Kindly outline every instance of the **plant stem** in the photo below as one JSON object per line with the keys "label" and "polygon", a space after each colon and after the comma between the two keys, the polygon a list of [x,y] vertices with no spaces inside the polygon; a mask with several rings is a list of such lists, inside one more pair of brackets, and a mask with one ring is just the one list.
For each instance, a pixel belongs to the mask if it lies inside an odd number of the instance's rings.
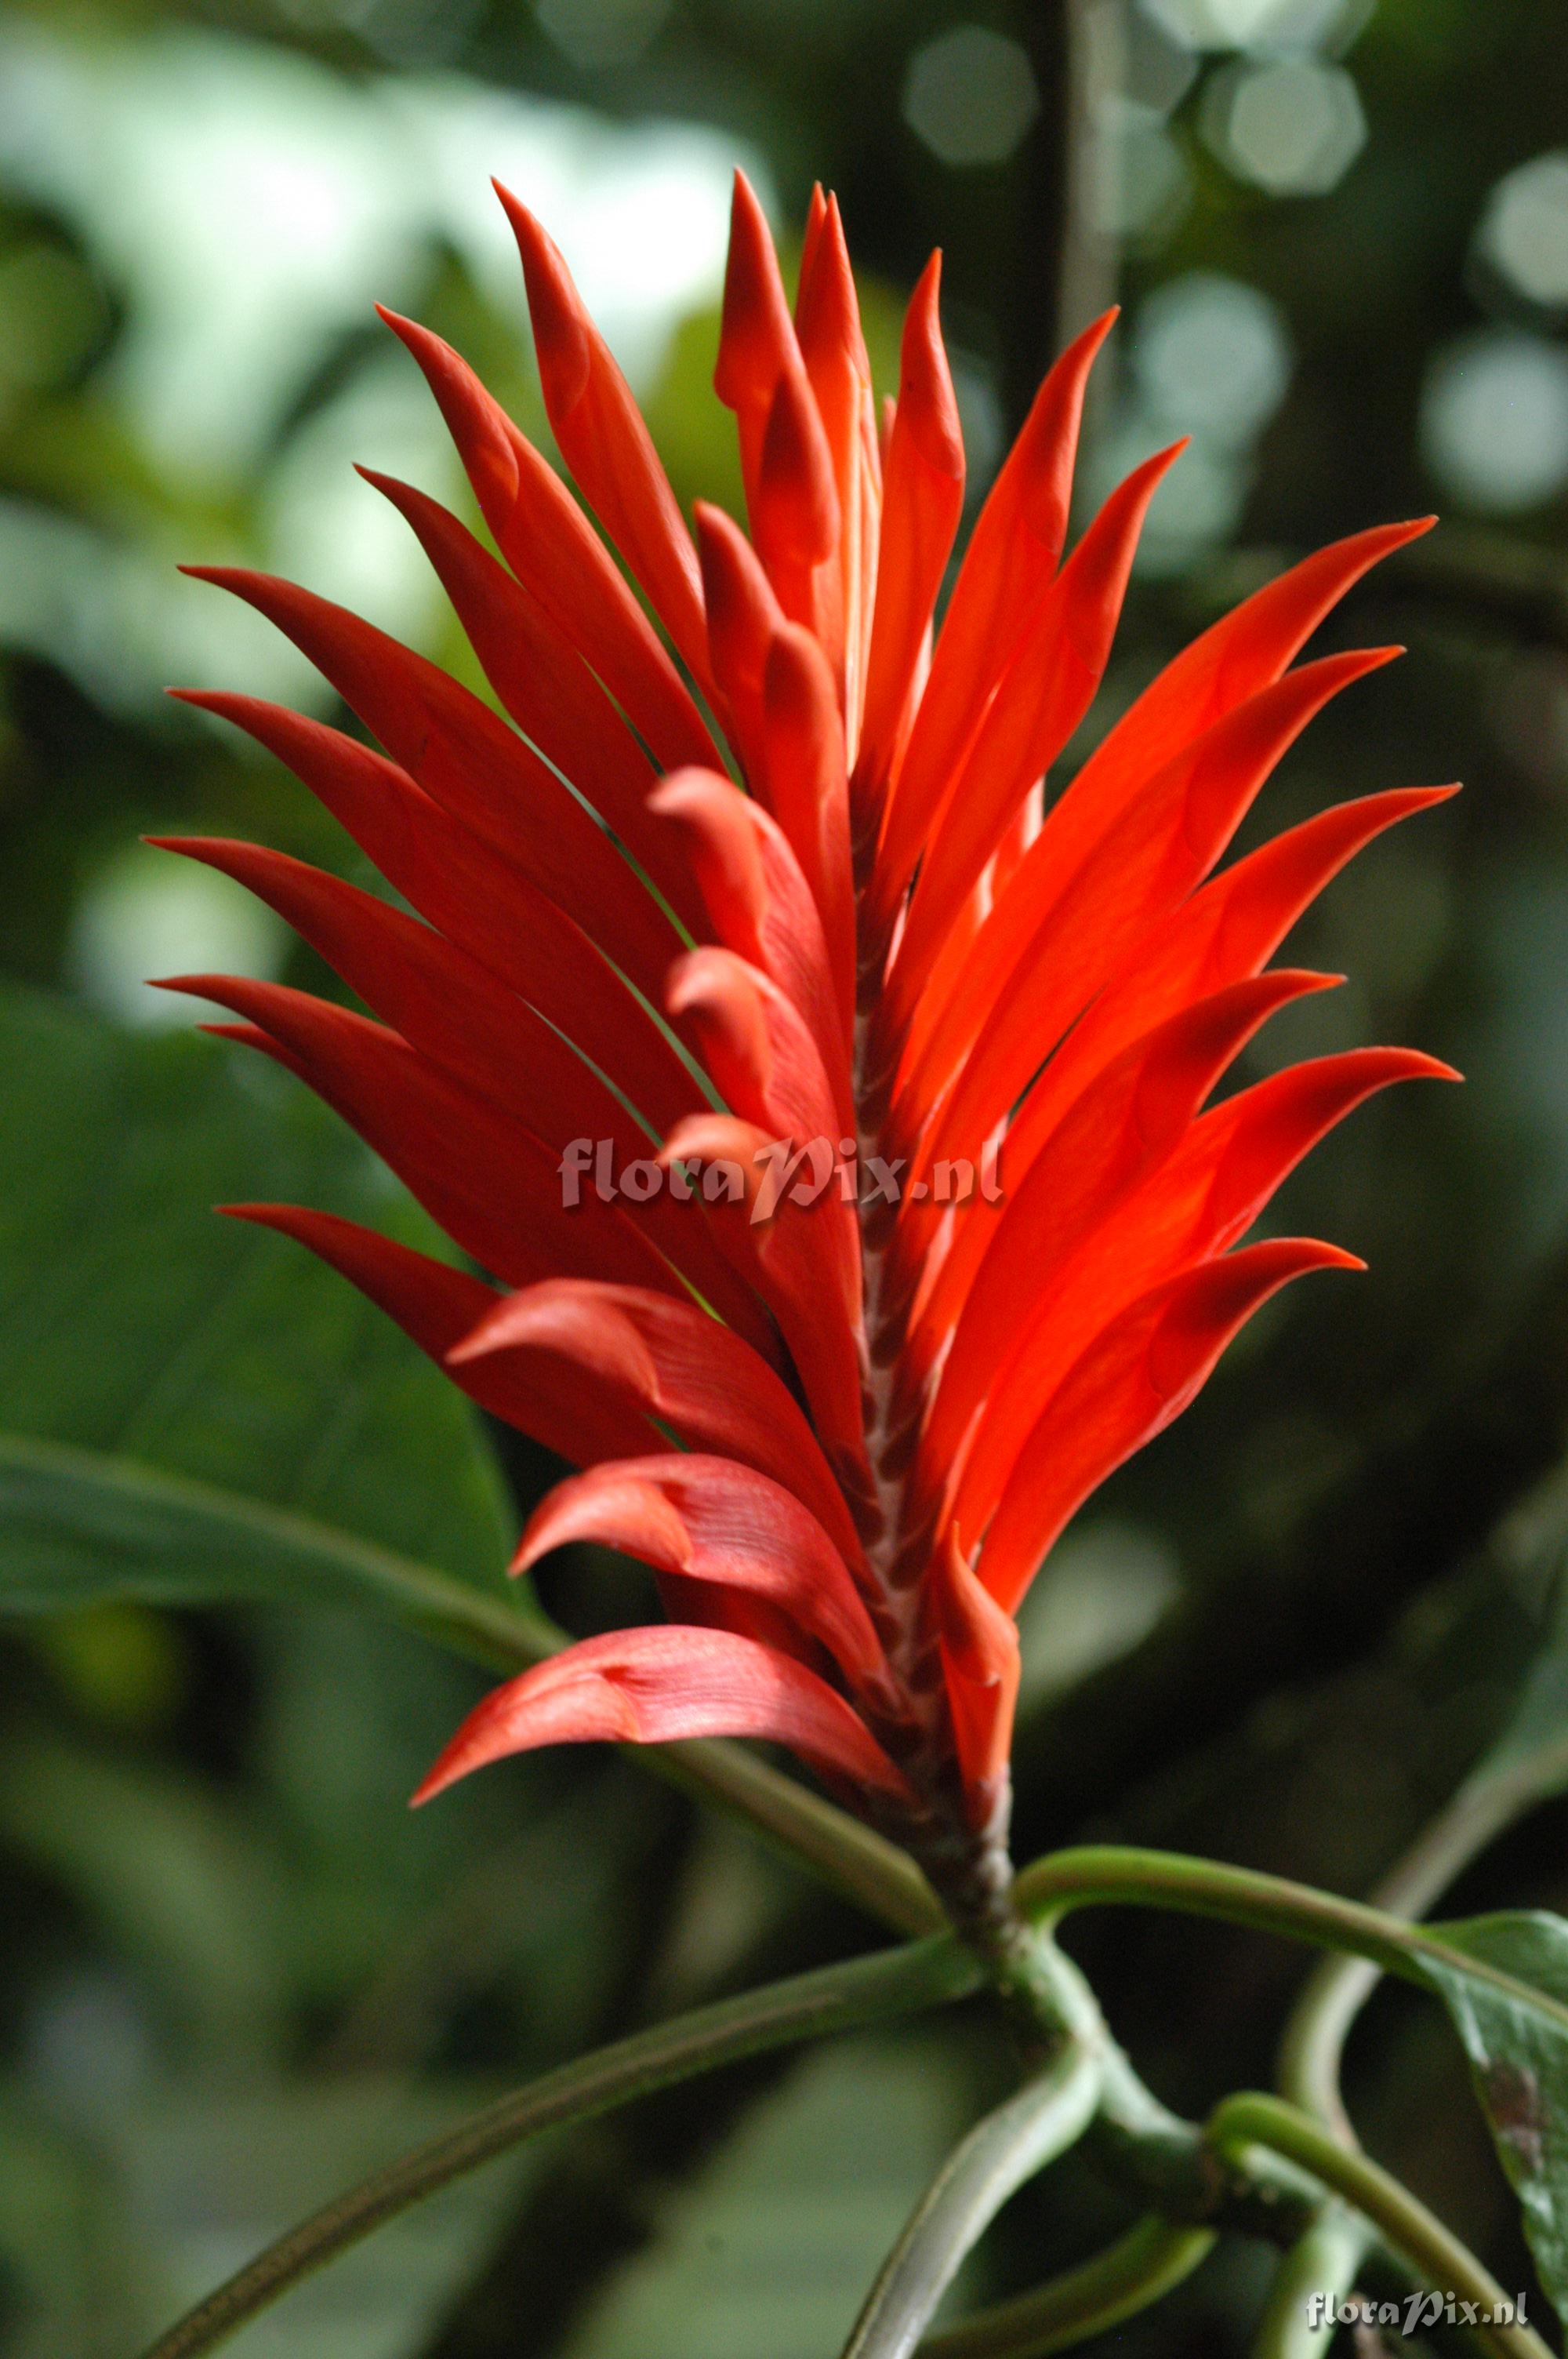
{"label": "plant stem", "polygon": [[703,1800],[717,1803],[890,1930],[909,1937],[930,1935],[948,1927],[946,1914],[918,1866],[907,1854],[855,1818],[735,1744],[721,1740],[690,1740],[660,1746],[624,1746],[623,1755]]}
{"label": "plant stem", "polygon": [[1114,299],[1119,261],[1116,238],[1098,218],[1107,114],[1124,74],[1126,40],[1123,0],[1047,0],[1016,12],[1018,34],[1028,52],[1040,98],[1039,114],[1018,161],[1019,216],[1015,227],[1014,297],[1005,318],[1003,397],[1013,431],[1021,425],[1043,375],[1059,351]]}
{"label": "plant stem", "polygon": [[1099,2061],[1095,2050],[1075,2040],[1065,2046],[1051,2064],[970,2131],[935,2177],[883,2266],[844,2353],[843,2359],[908,2359],[957,2268],[1010,2195],[1079,2138],[1094,2114],[1100,2089]]}
{"label": "plant stem", "polygon": [[954,1937],[945,1936],[822,1969],[698,2010],[633,2036],[538,2079],[369,2178],[275,2243],[160,2338],[145,2359],[200,2359],[299,2281],[396,2214],[545,2129],[587,2118],[694,2075],[782,2045],[838,2032],[968,1995],[981,1984],[981,1967]]}
{"label": "plant stem", "polygon": [[[1372,1905],[1404,1917],[1422,1917],[1458,1875],[1514,1818],[1561,1784],[1568,1756],[1568,1745],[1534,1753],[1511,1771],[1471,1778],[1424,1830],[1376,1889]],[[1339,1955],[1325,1959],[1306,1983],[1286,2026],[1279,2063],[1280,2086],[1286,2096],[1331,2125],[1345,2143],[1357,2142],[1340,2094],[1341,2065],[1348,2033],[1380,1977],[1378,1966],[1366,1958]]]}
{"label": "plant stem", "polygon": [[1367,2222],[1336,2201],[1325,2205],[1313,2223],[1285,2256],[1276,2273],[1252,2348],[1252,2359],[1319,2359],[1333,2342],[1338,2328],[1326,2318],[1314,2318],[1312,2297],[1324,2296],[1332,2306],[1349,2293],[1368,2245],[1370,2234]]}
{"label": "plant stem", "polygon": [[[1087,2135],[1093,2158],[1107,2177],[1130,2193],[1136,2201],[1189,2226],[1227,2226],[1286,2245],[1308,2227],[1321,2204],[1314,2183],[1286,2163],[1260,2156],[1248,2171],[1221,2166],[1200,2126],[1172,2112],[1147,2088],[1111,2035],[1087,1977],[1043,1928],[1026,1932],[1032,1952],[1025,1967],[1018,1942],[1002,1973],[1001,1996],[1015,2018],[1025,2017],[1025,2050],[1049,2052],[1066,2038],[1093,2048],[1101,2059],[1101,2088],[1098,2113]],[[999,1975],[994,1957],[989,1970]]]}
{"label": "plant stem", "polygon": [[1159,2300],[1188,2277],[1206,2257],[1216,2241],[1216,2231],[1171,2222],[1152,2214],[1098,2255],[1030,2292],[992,2306],[953,2327],[927,2337],[919,2346],[919,2359],[1043,2359],[1107,2332]]}
{"label": "plant stem", "polygon": [[1510,2299],[1474,2255],[1400,2182],[1362,2154],[1347,2150],[1320,2124],[1278,2097],[1248,2093],[1224,2099],[1210,2119],[1209,2136],[1219,2149],[1233,2152],[1254,2144],[1282,2155],[1307,2170],[1367,2217],[1413,2262],[1433,2287],[1475,2307],[1479,2315],[1472,2322],[1481,2343],[1499,2359],[1552,2359],[1547,2345],[1526,2324],[1491,2322],[1511,2311]]}
{"label": "plant stem", "polygon": [[1048,1855],[1022,1873],[1014,1888],[1019,1907],[1027,1916],[1053,1924],[1076,1908],[1110,1903],[1164,1908],[1215,1918],[1358,1956],[1423,1988],[1430,1987],[1427,1967],[1462,1965],[1465,1973],[1568,2030],[1568,2005],[1478,1959],[1457,1954],[1423,1929],[1377,1908],[1278,1877],[1205,1859],[1126,1847],[1076,1848]]}

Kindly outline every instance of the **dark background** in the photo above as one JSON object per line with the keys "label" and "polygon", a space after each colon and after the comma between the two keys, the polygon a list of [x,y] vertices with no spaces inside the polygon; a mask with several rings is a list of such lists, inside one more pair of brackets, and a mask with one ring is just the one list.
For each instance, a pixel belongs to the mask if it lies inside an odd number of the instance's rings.
{"label": "dark background", "polygon": [[[356,457],[459,496],[424,387],[370,312],[378,297],[431,321],[541,433],[513,258],[485,180],[499,170],[554,229],[643,397],[679,493],[736,500],[730,420],[708,394],[730,167],[753,172],[787,246],[816,176],[840,193],[884,384],[904,292],[935,242],[978,490],[1057,338],[1116,292],[1126,307],[1089,419],[1089,491],[1180,431],[1194,444],[1159,501],[1100,715],[1103,722],[1180,640],[1295,553],[1369,521],[1440,507],[1443,527],[1356,594],[1324,642],[1401,640],[1411,653],[1323,719],[1264,799],[1268,832],[1346,794],[1463,776],[1465,796],[1372,849],[1297,933],[1291,955],[1352,978],[1275,1027],[1269,1060],[1365,1039],[1411,1040],[1465,1068],[1465,1091],[1404,1091],[1358,1114],[1281,1198],[1274,1224],[1331,1235],[1368,1257],[1369,1276],[1303,1288],[1256,1323],[1192,1416],[1084,1514],[1029,1602],[1019,1818],[1022,1850],[1092,1832],[1192,1848],[1366,1890],[1502,1720],[1548,1604],[1568,1377],[1568,19],[1531,0],[1094,0],[1076,13],[881,0],[235,0],[181,5],[17,9],[0,30],[0,1423],[224,1483],[490,1582],[517,1516],[489,1441],[399,1338],[291,1248],[210,1219],[225,1195],[294,1195],[423,1233],[365,1155],[281,1079],[189,1034],[190,1008],[144,991],[144,974],[225,965],[327,984],[227,883],[140,847],[149,830],[251,834],[354,875],[354,855],[288,777],[158,694],[174,679],[330,705],[263,625],[173,571],[178,560],[260,561],[348,601],[459,669],[468,661],[401,527],[349,470]],[[864,1942],[871,1930],[652,1780],[595,1751],[508,1765],[411,1821],[404,1799],[480,1680],[411,1636],[327,1615],[99,1603],[0,1637],[0,2320],[16,2359],[117,2359],[309,2204],[489,2091],[654,2014]],[[393,2229],[240,2340],[243,2359],[829,2359],[914,2192],[1002,2068],[980,2026],[948,2026],[737,2073],[537,2152]],[[1114,2022],[1162,2095],[1191,2111],[1268,2074],[1302,1957],[1263,1940],[1142,1917],[1084,1929]],[[1368,2141],[1519,2283],[1526,2267],[1452,2047],[1429,2009],[1379,1997],[1352,2049],[1351,2098]],[[1013,2207],[971,2278],[976,2295],[1025,2282],[1117,2230],[1119,2203],[1074,2165]],[[1268,2269],[1264,2252],[1233,2245],[1119,2352],[1239,2354]],[[1545,1807],[1464,1880],[1455,1908],[1568,1904],[1564,1810]],[[613,1569],[577,1560],[548,1570],[547,1603],[579,1629],[628,1610]]]}

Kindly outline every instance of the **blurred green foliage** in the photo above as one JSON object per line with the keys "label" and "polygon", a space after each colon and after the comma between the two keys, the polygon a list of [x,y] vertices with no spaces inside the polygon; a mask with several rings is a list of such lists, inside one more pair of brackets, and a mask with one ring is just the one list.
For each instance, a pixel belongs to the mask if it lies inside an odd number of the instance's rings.
{"label": "blurred green foliage", "polygon": [[[838,187],[861,268],[874,364],[891,381],[901,299],[934,241],[979,489],[1047,339],[1054,114],[1035,107],[1048,0],[104,0],[37,5],[0,25],[0,1425],[301,1511],[500,1593],[508,1535],[549,1468],[492,1437],[361,1300],[282,1242],[211,1218],[214,1201],[277,1194],[425,1234],[369,1158],[289,1082],[187,1031],[190,1006],[143,990],[146,973],[230,964],[332,986],[225,882],[143,850],[144,832],[236,832],[374,882],[289,778],[158,692],[173,679],[322,702],[293,656],[175,563],[249,560],[294,572],[473,677],[404,527],[350,469],[358,457],[457,498],[452,462],[415,374],[373,321],[373,299],[416,312],[460,344],[533,433],[545,432],[491,170],[513,180],[556,230],[640,389],[680,495],[739,502],[729,420],[708,396],[729,167],[753,170],[787,240],[815,176]],[[1469,1767],[1525,1675],[1561,1548],[1554,1475],[1568,1399],[1568,26],[1524,0],[1087,0],[1095,97],[1080,191],[1085,271],[1127,304],[1089,429],[1093,486],[1177,431],[1195,440],[1159,506],[1098,728],[1183,636],[1298,549],[1383,516],[1442,506],[1444,527],[1366,589],[1336,632],[1411,649],[1320,724],[1270,791],[1269,831],[1336,796],[1462,774],[1467,794],[1370,853],[1301,930],[1292,952],[1352,982],[1281,1019],[1269,1059],[1360,1038],[1410,1038],[1465,1067],[1470,1087],[1379,1102],[1291,1184],[1278,1220],[1344,1239],[1373,1265],[1357,1286],[1304,1290],[1259,1323],[1188,1420],[1124,1475],[1059,1551],[1031,1603],[1021,1823],[1041,1842],[1092,1828],[1363,1888]],[[679,2004],[849,1948],[867,1929],[654,1784],[596,1752],[507,1765],[411,1820],[404,1798],[480,1680],[406,1632],[334,1612],[112,1602],[5,1625],[0,1734],[0,2330],[20,2359],[115,2359],[301,2210],[480,2093]],[[500,2170],[370,2245],[235,2347],[332,2359],[826,2359],[913,2189],[1000,2069],[979,2038],[899,2040],[730,2072]],[[1114,2020],[1163,2096],[1194,2109],[1267,2071],[1299,1961],[1260,1940],[1142,1919],[1082,1934]],[[1454,2216],[1510,2285],[1525,2274],[1506,2191],[1437,2026],[1397,1992],[1378,1998],[1352,2054],[1352,2096],[1375,2149]],[[1075,2161],[1003,2216],[976,2280],[1006,2290],[1117,2231],[1119,2204]],[[1232,2245],[1119,2352],[1239,2353],[1265,2264]],[[1542,1810],[1465,1880],[1463,1908],[1568,1904],[1563,1805]],[[580,1629],[625,1611],[624,1572],[587,1557],[547,1568],[551,1607]]]}

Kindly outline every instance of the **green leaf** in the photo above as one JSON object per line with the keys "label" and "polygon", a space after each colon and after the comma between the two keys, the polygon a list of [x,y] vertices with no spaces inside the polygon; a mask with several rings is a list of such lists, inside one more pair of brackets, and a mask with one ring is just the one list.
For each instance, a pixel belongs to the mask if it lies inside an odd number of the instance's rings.
{"label": "green leaf", "polygon": [[1433,1928],[1437,1940],[1500,1971],[1560,2005],[1534,2006],[1528,1998],[1424,1952],[1421,1962],[1425,1977],[1444,2000],[1471,2064],[1475,2083],[1502,2165],[1519,2199],[1526,2234],[1541,2283],[1561,2316],[1568,2321],[1568,1921],[1546,1912],[1509,1912]]}
{"label": "green leaf", "polygon": [[551,1650],[550,1626],[501,1593],[492,1601],[466,1583],[300,1516],[117,1458],[10,1437],[0,1439],[0,1602],[10,1611],[54,1611],[106,1596],[131,1597],[170,1605],[222,1598],[370,1607],[433,1630],[461,1650],[502,1669],[519,1669]]}
{"label": "green leaf", "polygon": [[820,2359],[843,2344],[884,2253],[963,2124],[965,2091],[950,2054],[922,2039],[859,2041],[807,2060],[779,2093],[752,2110],[741,2129],[696,2182],[661,2205],[654,2242],[617,2274],[567,2345],[562,2359]]}
{"label": "green leaf", "polygon": [[[291,1079],[194,1036],[127,1037],[65,1005],[18,993],[0,1001],[0,1431],[92,1451],[103,1462],[156,1468],[291,1510],[493,1589],[499,1597],[513,1518],[480,1419],[454,1388],[369,1302],[295,1244],[211,1213],[223,1200],[274,1198],[319,1205],[431,1245],[432,1232],[354,1137]],[[31,1569],[0,1590],[17,1603],[64,1603],[26,1588],[38,1571],[35,1532]],[[113,1574],[94,1592],[82,1563],[76,1595],[114,1593]],[[8,1573],[10,1533],[0,1527]]]}

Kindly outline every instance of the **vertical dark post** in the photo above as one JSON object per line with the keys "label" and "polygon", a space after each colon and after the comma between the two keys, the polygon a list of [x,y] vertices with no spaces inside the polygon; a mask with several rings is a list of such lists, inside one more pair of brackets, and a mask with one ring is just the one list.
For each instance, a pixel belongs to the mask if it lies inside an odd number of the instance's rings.
{"label": "vertical dark post", "polygon": [[1064,344],[1114,299],[1117,272],[1116,240],[1098,217],[1097,188],[1103,176],[1108,108],[1121,80],[1124,0],[1023,0],[1016,19],[1017,35],[1029,56],[1039,92],[1040,110],[1018,160],[1014,248],[1007,314],[1003,321],[1004,395],[1010,428],[1020,425],[1041,377]]}

